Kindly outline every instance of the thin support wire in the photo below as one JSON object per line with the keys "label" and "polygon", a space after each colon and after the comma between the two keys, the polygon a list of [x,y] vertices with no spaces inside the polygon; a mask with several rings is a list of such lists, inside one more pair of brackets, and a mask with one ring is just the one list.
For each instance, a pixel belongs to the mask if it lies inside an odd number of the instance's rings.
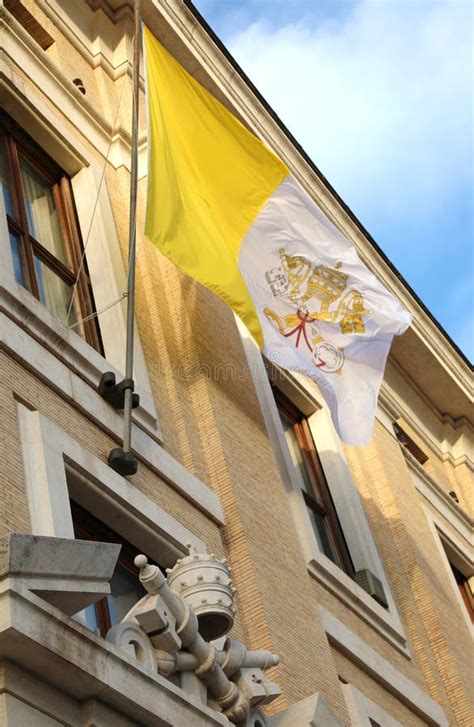
{"label": "thin support wire", "polygon": [[105,306],[91,314],[85,317],[73,324],[68,327],[71,329],[73,329],[90,320],[113,307],[124,300],[128,295],[128,291],[124,291],[120,297],[114,301]]}
{"label": "thin support wire", "polygon": [[[92,227],[97,209],[102,188],[104,181],[110,153],[115,133],[118,123],[122,100],[126,84],[126,80],[124,79],[119,95],[115,117],[114,119],[107,150],[103,166],[95,200],[91,215],[87,232],[85,239],[78,269],[74,283],[72,287],[71,295],[66,317],[66,321],[68,321],[73,305],[78,283],[84,264],[86,251],[90,238]],[[74,328],[78,324],[73,324],[68,328]],[[132,45],[135,43],[135,38],[133,38]],[[130,65],[130,59],[127,64]],[[90,317],[88,317],[82,320],[86,320]]]}

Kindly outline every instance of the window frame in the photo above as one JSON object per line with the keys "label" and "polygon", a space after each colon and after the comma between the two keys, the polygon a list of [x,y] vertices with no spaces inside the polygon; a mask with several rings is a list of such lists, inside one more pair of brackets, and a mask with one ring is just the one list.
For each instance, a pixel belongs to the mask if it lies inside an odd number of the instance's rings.
{"label": "window frame", "polygon": [[[371,700],[351,683],[348,682],[339,676],[344,697],[348,709],[352,724],[356,724],[360,727],[402,727],[402,724],[377,704]],[[405,707],[412,712],[411,706],[405,704]]]}
{"label": "window frame", "polygon": [[[359,492],[347,463],[342,445],[334,429],[327,406],[313,383],[305,377],[281,370],[270,361],[265,361],[257,344],[237,315],[233,318],[239,331],[249,373],[254,385],[260,408],[281,479],[307,571],[312,577],[406,658],[411,659],[406,636],[385,572]],[[311,524],[308,511],[295,478],[293,465],[272,389],[272,383],[294,401],[307,417],[313,437],[317,442],[322,466],[354,566],[357,571],[370,570],[381,582],[388,604],[388,609],[384,608],[355,580],[348,575],[321,551]]]}
{"label": "window frame", "polygon": [[279,413],[283,413],[291,423],[301,451],[305,468],[314,491],[314,497],[303,488],[301,493],[307,508],[323,519],[326,534],[332,551],[334,555],[334,562],[351,577],[354,577],[355,571],[349,551],[333,501],[307,417],[277,387],[271,387]]}
{"label": "window frame", "polygon": [[449,564],[458,588],[462,600],[473,625],[474,623],[474,597],[469,584],[469,578],[452,563],[447,555]]}
{"label": "window frame", "polygon": [[[134,576],[138,583],[139,575],[139,570],[134,563],[134,557],[142,552],[117,532],[111,528],[90,512],[70,498],[70,505],[71,515],[75,538],[80,539],[121,544],[121,549],[117,560],[117,564]],[[93,604],[100,633],[104,638],[113,625],[110,614],[109,597],[114,595],[112,593]],[[150,563],[155,564],[153,560],[149,558]],[[145,589],[143,595],[146,595]]]}
{"label": "window frame", "polygon": [[[0,143],[3,147],[5,164],[9,180],[14,218],[5,210],[8,230],[18,241],[21,269],[25,288],[40,302],[40,292],[35,265],[35,256],[63,282],[71,286],[75,286],[74,295],[74,306],[78,320],[82,321],[80,326],[75,326],[74,330],[80,330],[84,339],[103,356],[103,346],[97,316],[90,318],[95,312],[95,302],[89,273],[80,234],[70,178],[13,119],[0,109]],[[65,254],[66,263],[56,257],[31,234],[28,221],[25,192],[21,174],[21,160],[25,160],[49,187],[52,193]]]}

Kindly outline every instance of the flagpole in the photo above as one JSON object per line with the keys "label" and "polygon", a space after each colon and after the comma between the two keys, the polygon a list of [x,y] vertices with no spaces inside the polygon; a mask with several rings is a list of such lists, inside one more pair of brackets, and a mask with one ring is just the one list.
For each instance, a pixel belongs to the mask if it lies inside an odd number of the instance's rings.
{"label": "flagpole", "polygon": [[123,448],[114,449],[110,452],[108,460],[110,466],[122,475],[130,475],[135,474],[138,468],[138,463],[131,450],[132,419],[132,409],[138,402],[138,396],[134,395],[133,366],[134,344],[135,294],[136,242],[136,220],[137,198],[138,164],[138,124],[139,102],[139,71],[141,30],[140,7],[140,0],[134,0],[134,24],[132,74],[132,123],[131,164],[129,230],[128,288],[127,303],[127,317],[125,371],[125,380],[120,384],[124,394],[123,405]]}

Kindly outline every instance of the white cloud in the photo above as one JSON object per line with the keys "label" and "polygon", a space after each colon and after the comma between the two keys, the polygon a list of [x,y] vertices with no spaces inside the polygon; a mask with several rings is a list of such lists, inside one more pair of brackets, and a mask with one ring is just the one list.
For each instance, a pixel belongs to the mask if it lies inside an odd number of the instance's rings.
{"label": "white cloud", "polygon": [[316,163],[357,211],[370,209],[387,222],[399,219],[401,209],[426,216],[443,204],[447,194],[467,181],[472,172],[469,144],[472,128],[470,96],[472,84],[470,5],[462,1],[446,2],[363,0],[354,4],[345,18],[312,26],[308,21],[288,24],[277,28],[261,19],[226,42],[253,81]]}

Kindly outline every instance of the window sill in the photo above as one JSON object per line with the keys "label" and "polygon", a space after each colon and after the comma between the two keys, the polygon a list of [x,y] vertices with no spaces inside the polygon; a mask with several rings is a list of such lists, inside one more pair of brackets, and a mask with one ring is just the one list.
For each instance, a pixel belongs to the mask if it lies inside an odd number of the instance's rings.
{"label": "window sill", "polygon": [[307,560],[307,569],[311,575],[329,591],[402,654],[407,658],[411,659],[404,632],[400,625],[396,623],[390,612],[382,607],[353,580],[320,551],[315,555]]}

